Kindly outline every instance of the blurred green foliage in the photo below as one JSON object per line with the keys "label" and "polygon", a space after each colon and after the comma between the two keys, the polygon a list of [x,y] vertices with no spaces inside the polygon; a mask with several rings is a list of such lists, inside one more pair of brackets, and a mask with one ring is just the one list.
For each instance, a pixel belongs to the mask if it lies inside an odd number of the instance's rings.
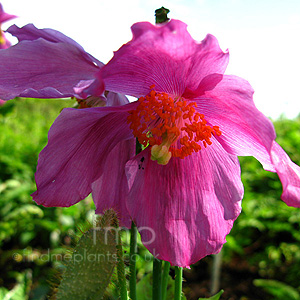
{"label": "blurred green foliage", "polygon": [[[242,205],[242,212],[235,222],[232,231],[226,238],[227,242],[223,248],[224,266],[228,272],[233,268],[237,271],[236,275],[241,276],[241,272],[248,270],[248,276],[254,278],[261,278],[265,280],[255,285],[261,287],[267,286],[263,289],[269,292],[270,296],[265,295],[260,298],[242,298],[244,299],[289,299],[284,296],[280,297],[281,293],[278,291],[276,298],[274,298],[274,293],[270,293],[270,289],[268,284],[269,280],[274,280],[300,292],[300,286],[299,282],[300,274],[300,209],[287,206],[280,198],[282,191],[282,187],[277,174],[269,172],[264,170],[258,161],[251,157],[241,157],[240,160],[242,171],[242,179],[245,190],[245,194]],[[300,165],[300,116],[294,120],[290,120],[282,118],[274,122],[277,135],[276,141],[282,146],[294,162]],[[272,292],[277,288],[281,290],[282,286],[279,284],[273,287]],[[226,295],[226,285],[222,286]]]}
{"label": "blurred green foliage", "polygon": [[4,106],[0,107],[0,227],[0,267],[1,271],[0,284],[5,289],[12,290],[17,284],[23,285],[18,278],[30,270],[32,277],[32,283],[30,295],[31,299],[46,299],[45,295],[49,292],[49,281],[53,275],[53,267],[60,268],[62,259],[67,247],[72,244],[72,240],[81,225],[90,220],[93,214],[94,204],[90,198],[72,207],[64,209],[60,208],[45,208],[34,203],[29,195],[35,191],[34,175],[39,152],[47,144],[47,134],[51,125],[63,107],[69,107],[73,105],[73,100],[48,100],[16,99],[7,102]]}
{"label": "blurred green foliage", "polygon": [[299,300],[300,298],[300,293],[295,289],[288,285],[281,282],[275,280],[257,279],[255,280],[254,281],[254,285],[261,287],[266,290],[269,294],[273,295],[276,299],[295,300]]}
{"label": "blurred green foliage", "polygon": [[197,300],[219,300],[224,291],[222,290],[213,296],[209,298],[200,298]]}
{"label": "blurred green foliage", "polygon": [[[90,197],[70,208],[45,208],[34,203],[29,195],[35,191],[34,176],[38,155],[47,142],[47,132],[62,108],[73,106],[72,100],[49,100],[15,99],[0,107],[0,270],[0,299],[46,299],[51,289],[49,282],[55,281],[56,273],[64,268],[63,259],[69,248],[74,246],[73,242],[81,227],[94,220],[94,204]],[[242,178],[245,188],[245,196],[242,204],[243,210],[240,216],[236,221],[223,249],[223,259],[221,285],[224,292],[220,299],[249,299],[253,300],[266,299],[280,299],[285,300],[288,294],[290,298],[300,294],[299,282],[300,274],[300,210],[288,206],[280,200],[282,188],[277,175],[263,170],[260,164],[254,158],[244,157],[240,159],[242,168]],[[294,120],[279,119],[275,123],[277,140],[296,163],[300,165],[300,117]],[[142,292],[148,284],[151,268],[151,254],[139,243],[139,256],[137,263],[139,285]],[[208,285],[210,274],[208,267],[213,258],[207,257],[191,268],[191,272],[198,272],[197,279],[200,291]],[[198,298],[192,296],[193,279],[186,270],[186,280],[184,287],[188,299],[197,299],[206,295],[202,293]],[[117,299],[114,281],[105,299]],[[128,233],[124,232],[124,250],[128,251]],[[125,261],[129,258],[125,252]]]}

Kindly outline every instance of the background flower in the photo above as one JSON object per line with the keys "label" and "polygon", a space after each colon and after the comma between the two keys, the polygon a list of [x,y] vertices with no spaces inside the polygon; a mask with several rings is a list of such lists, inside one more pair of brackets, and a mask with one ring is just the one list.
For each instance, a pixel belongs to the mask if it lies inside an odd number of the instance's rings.
{"label": "background flower", "polygon": [[1,2],[0,4],[0,49],[4,49],[8,48],[11,44],[10,43],[6,38],[1,28],[2,23],[3,23],[12,19],[16,17],[16,16],[8,14],[9,13],[4,12]]}
{"label": "background flower", "polygon": [[[4,33],[1,29],[1,27],[2,23],[3,23],[16,17],[16,16],[5,13],[3,9],[1,2],[0,5],[0,49],[4,49],[8,48],[11,44],[10,43],[6,38]],[[4,100],[0,99],[0,106],[2,106],[5,102]]]}

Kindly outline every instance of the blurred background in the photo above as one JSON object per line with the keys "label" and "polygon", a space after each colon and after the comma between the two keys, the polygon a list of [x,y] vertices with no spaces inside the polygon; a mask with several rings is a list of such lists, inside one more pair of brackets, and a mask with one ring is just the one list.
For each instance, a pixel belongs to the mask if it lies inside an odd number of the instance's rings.
{"label": "blurred background", "polygon": [[[255,101],[259,109],[274,121],[278,141],[296,164],[300,164],[300,101],[299,97],[300,41],[300,1],[241,1],[237,0],[213,1],[153,1],[147,4],[142,1],[69,1],[1,0],[5,11],[20,17],[2,25],[3,30],[13,23],[22,26],[30,22],[41,28],[50,27],[61,31],[74,39],[99,60],[107,62],[118,48],[131,38],[130,27],[132,23],[143,20],[154,22],[154,11],[163,5],[171,10],[169,17],[184,20],[189,26],[189,31],[196,40],[202,40],[207,33],[215,34],[224,50],[228,48],[231,56],[227,73],[243,77],[251,83],[255,91]],[[47,100],[17,99],[0,106],[0,299],[46,299],[51,292],[51,284],[64,267],[63,256],[73,244],[81,229],[94,219],[94,204],[90,197],[70,208],[44,208],[35,204],[29,195],[35,191],[34,176],[38,155],[47,142],[47,132],[62,108],[75,105],[71,100]],[[217,276],[214,270],[220,271],[218,287],[226,290],[220,299],[241,300],[279,299],[284,300],[300,300],[300,231],[300,210],[286,206],[280,199],[282,188],[277,175],[263,170],[261,166],[254,158],[240,158],[242,169],[242,178],[245,188],[242,213],[237,219],[220,256],[208,256],[184,272],[184,289],[187,299],[195,300],[201,297],[208,297]],[[141,258],[138,262],[140,299],[148,299],[145,291],[149,288],[151,263],[146,259],[150,254],[140,245]],[[107,299],[117,299],[115,288],[112,284],[107,293]]]}

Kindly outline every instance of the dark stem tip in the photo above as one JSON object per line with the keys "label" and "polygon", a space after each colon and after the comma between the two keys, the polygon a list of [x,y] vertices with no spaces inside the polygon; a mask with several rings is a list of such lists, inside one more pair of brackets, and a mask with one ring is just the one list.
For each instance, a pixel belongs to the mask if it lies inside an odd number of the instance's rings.
{"label": "dark stem tip", "polygon": [[155,10],[155,16],[157,25],[159,23],[163,23],[168,21],[170,19],[167,16],[170,11],[169,9],[162,7],[160,8]]}

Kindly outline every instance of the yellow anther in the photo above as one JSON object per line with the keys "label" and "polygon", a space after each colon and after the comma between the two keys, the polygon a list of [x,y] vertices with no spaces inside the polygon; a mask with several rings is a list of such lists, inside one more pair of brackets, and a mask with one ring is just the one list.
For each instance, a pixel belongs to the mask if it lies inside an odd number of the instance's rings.
{"label": "yellow anther", "polygon": [[6,42],[4,36],[2,34],[1,27],[0,30],[0,45],[4,45]]}
{"label": "yellow anther", "polygon": [[169,149],[167,146],[160,144],[162,145],[156,145],[152,146],[151,151],[151,160],[156,161],[157,161],[158,164],[166,165],[169,161],[172,155],[170,151],[169,153]]}

